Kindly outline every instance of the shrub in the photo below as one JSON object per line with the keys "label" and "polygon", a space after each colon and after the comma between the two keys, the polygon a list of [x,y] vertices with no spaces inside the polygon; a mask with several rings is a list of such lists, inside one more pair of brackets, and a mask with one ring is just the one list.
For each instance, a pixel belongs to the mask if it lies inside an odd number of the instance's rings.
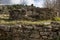
{"label": "shrub", "polygon": [[55,22],[56,21],[60,21],[60,17],[54,17]]}

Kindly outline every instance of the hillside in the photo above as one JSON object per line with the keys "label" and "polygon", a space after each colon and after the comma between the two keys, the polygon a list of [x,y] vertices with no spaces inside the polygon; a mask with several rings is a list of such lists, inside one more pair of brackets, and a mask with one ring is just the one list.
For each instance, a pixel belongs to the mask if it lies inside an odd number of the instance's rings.
{"label": "hillside", "polygon": [[37,24],[37,25],[42,23],[42,24],[51,22],[54,18],[55,17],[57,16],[56,12],[54,12],[54,10],[47,8],[41,8],[33,6],[33,3],[31,6],[23,5],[1,5],[0,8],[0,24],[11,24],[9,25],[14,24]]}
{"label": "hillside", "polygon": [[[56,16],[56,12],[55,14],[54,11],[52,9],[44,8],[40,8],[33,6],[33,3],[31,6],[23,5],[8,5],[2,6],[4,5],[0,6],[0,14],[9,14],[12,19],[24,19],[24,18],[28,20],[46,20],[54,18]],[[13,16],[14,14],[14,18]]]}

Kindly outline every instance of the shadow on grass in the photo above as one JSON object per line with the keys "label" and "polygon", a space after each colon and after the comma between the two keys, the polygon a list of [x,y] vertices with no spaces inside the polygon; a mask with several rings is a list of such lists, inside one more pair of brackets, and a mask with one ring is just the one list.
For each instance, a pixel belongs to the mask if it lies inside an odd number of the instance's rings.
{"label": "shadow on grass", "polygon": [[0,20],[9,21],[15,21],[15,19],[8,19],[0,18]]}

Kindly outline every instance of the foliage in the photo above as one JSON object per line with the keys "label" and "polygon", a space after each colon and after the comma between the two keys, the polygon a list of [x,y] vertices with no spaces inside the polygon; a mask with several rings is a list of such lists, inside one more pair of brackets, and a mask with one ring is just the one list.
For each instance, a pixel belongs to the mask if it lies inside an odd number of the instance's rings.
{"label": "foliage", "polygon": [[54,17],[55,22],[56,21],[60,21],[60,17]]}

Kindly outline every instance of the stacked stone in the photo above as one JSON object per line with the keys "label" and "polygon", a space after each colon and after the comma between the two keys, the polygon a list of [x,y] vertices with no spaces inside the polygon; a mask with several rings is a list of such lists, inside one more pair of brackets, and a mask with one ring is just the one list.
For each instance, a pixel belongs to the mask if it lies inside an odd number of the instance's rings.
{"label": "stacked stone", "polygon": [[57,40],[57,37],[59,40],[60,33],[60,29],[59,31],[60,27],[60,24],[58,23],[54,24],[56,23],[51,23],[51,26],[39,25],[11,25],[13,26],[9,25],[11,26],[7,25],[9,26],[4,25],[0,26],[1,31],[0,29],[0,31],[4,32],[1,30],[5,30],[3,31],[7,34],[4,34],[8,36],[4,37],[7,39],[5,40]]}
{"label": "stacked stone", "polygon": [[[41,25],[21,25],[20,29],[19,26],[17,29],[16,27],[12,28],[13,30],[12,29],[13,37],[12,39],[17,40],[53,40],[58,37],[57,32],[54,32],[53,30],[53,26],[50,27],[49,25],[49,27]],[[57,25],[56,24],[56,26],[57,26]],[[15,35],[14,36],[14,34],[15,34]],[[16,34],[17,34],[17,35],[16,36]],[[17,37],[14,37],[15,36]]]}

